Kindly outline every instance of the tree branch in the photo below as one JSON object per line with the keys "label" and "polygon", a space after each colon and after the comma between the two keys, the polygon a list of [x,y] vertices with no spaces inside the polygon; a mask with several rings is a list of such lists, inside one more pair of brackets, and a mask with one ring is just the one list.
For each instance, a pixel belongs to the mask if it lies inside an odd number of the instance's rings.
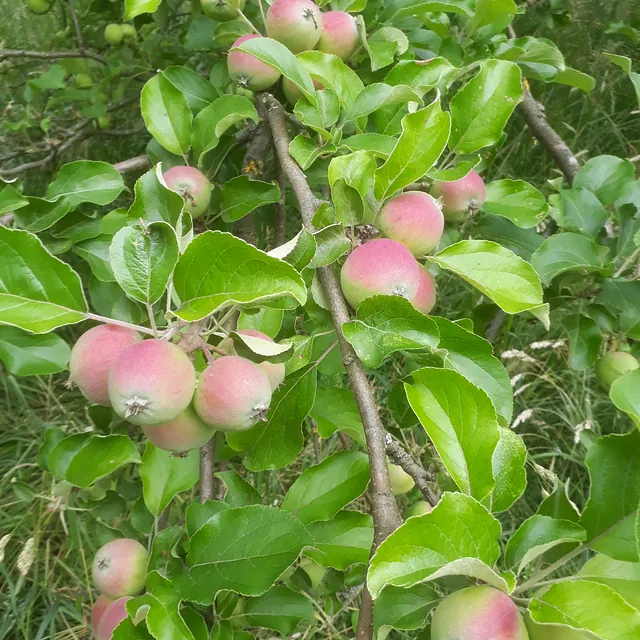
{"label": "tree branch", "polygon": [[414,481],[416,485],[423,495],[425,499],[431,506],[435,506],[440,499],[429,483],[434,481],[430,475],[422,466],[415,462],[411,456],[395,438],[391,434],[387,433],[385,439],[387,453],[394,463],[402,468]]}
{"label": "tree branch", "polygon": [[[371,502],[375,533],[372,551],[403,522],[392,491],[387,468],[385,430],[380,419],[374,395],[365,371],[353,348],[342,333],[342,325],[350,320],[348,309],[334,268],[330,266],[317,269],[334,323],[344,363],[363,423],[371,472]],[[289,140],[284,109],[274,97],[265,93],[260,96],[272,134],[276,152],[282,172],[290,184],[299,203],[303,224],[312,232],[314,215],[321,202],[312,192],[302,170],[289,153]],[[373,605],[369,592],[365,587],[361,606],[356,636],[357,640],[367,640],[373,636]]]}
{"label": "tree branch", "polygon": [[142,155],[133,157],[115,164],[112,166],[121,173],[124,174],[144,171],[150,168],[152,165],[150,158],[146,155]]}
{"label": "tree branch", "polygon": [[215,499],[214,482],[215,450],[215,432],[213,436],[204,446],[200,447],[200,475],[199,484],[200,502],[202,505],[205,501]]}
{"label": "tree branch", "polygon": [[74,27],[78,44],[80,51],[85,51],[85,45],[81,30],[75,9],[73,0],[68,0],[68,4],[71,17]]}
{"label": "tree branch", "polygon": [[0,60],[8,58],[29,58],[46,60],[50,60],[70,58],[90,58],[104,65],[108,64],[105,58],[97,54],[87,50],[81,51],[68,51],[42,52],[26,50],[18,50],[0,49]]}
{"label": "tree branch", "polygon": [[[534,99],[526,84],[524,88],[523,101],[519,104],[519,109],[532,134],[542,145],[553,159],[571,186],[574,178],[580,167],[579,162],[569,147],[559,135],[549,124],[546,118],[544,106]],[[516,38],[515,30],[510,24],[507,28],[507,32],[510,39]]]}

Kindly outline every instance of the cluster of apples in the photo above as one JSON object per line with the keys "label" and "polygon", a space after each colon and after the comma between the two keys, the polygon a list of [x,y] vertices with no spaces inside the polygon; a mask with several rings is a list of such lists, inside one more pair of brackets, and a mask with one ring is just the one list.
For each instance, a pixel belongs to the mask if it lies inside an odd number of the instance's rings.
{"label": "cluster of apples", "polygon": [[[355,52],[360,42],[356,20],[345,11],[334,11],[322,12],[312,0],[274,0],[267,12],[265,25],[267,36],[283,44],[295,54],[316,48],[322,52],[335,55],[346,62]],[[263,91],[273,86],[280,79],[280,72],[249,54],[239,51],[231,51],[227,59],[229,74],[241,88],[253,91]],[[245,0],[201,0],[203,11],[208,15],[219,21],[235,19],[244,7]],[[292,83],[285,81],[282,86],[291,102],[300,95]],[[257,34],[241,36],[232,47],[236,47],[248,40],[263,37]],[[319,84],[315,83],[317,88],[322,88]]]}
{"label": "cluster of apples", "polygon": [[91,610],[91,626],[95,640],[109,640],[118,624],[127,617],[126,603],[144,589],[149,555],[146,548],[136,540],[128,538],[113,539],[99,549],[94,558],[92,565],[92,576],[94,585],[100,593]]}
{"label": "cluster of apples", "polygon": [[468,214],[481,207],[485,198],[485,186],[481,177],[472,170],[467,176],[453,182],[435,181],[430,194],[419,191],[409,191],[393,198],[382,207],[375,221],[376,225],[386,237],[373,240],[359,246],[349,255],[342,268],[341,275],[342,289],[346,299],[356,310],[363,300],[376,295],[399,295],[409,300],[418,311],[428,314],[436,303],[435,281],[416,259],[436,249],[443,234],[445,220],[456,222],[464,220]]}
{"label": "cluster of apples", "polygon": [[[91,328],[79,338],[72,349],[69,367],[71,380],[91,403],[112,407],[117,415],[142,428],[147,438],[160,449],[181,453],[200,447],[210,439],[215,431],[236,431],[248,429],[264,418],[269,408],[273,391],[285,377],[284,364],[256,363],[237,355],[230,337],[222,340],[206,369],[198,376],[190,359],[178,346],[164,339],[144,339],[135,329],[107,324]],[[241,333],[272,342],[271,338],[256,330],[242,330]]]}
{"label": "cluster of apples", "polygon": [[126,23],[121,24],[111,23],[106,25],[103,35],[106,43],[110,45],[118,45],[124,40],[135,40],[137,33],[135,28],[133,25]]}

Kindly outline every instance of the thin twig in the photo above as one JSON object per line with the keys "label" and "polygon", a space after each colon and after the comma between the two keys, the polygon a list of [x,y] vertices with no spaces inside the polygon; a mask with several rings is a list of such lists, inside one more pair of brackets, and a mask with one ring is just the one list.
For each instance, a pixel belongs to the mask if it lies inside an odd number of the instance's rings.
{"label": "thin twig", "polygon": [[0,49],[0,60],[8,58],[20,58],[20,57],[37,59],[50,60],[70,58],[90,58],[104,65],[108,64],[107,60],[103,57],[97,54],[87,50],[81,51],[67,51],[45,52],[26,50],[18,50]]}
{"label": "thin twig", "polygon": [[415,462],[411,456],[396,439],[387,432],[385,441],[386,443],[386,451],[388,455],[396,465],[400,466],[414,481],[416,485],[423,495],[425,499],[431,506],[435,506],[439,500],[437,493],[432,488],[430,484],[433,480],[428,472],[420,465]]}
{"label": "thin twig", "polygon": [[68,0],[68,4],[78,43],[80,51],[85,51],[85,45],[81,30],[77,16],[74,6],[74,0]]}
{"label": "thin twig", "polygon": [[637,257],[640,253],[640,247],[639,247],[628,257],[627,257],[619,269],[614,273],[613,278],[616,278],[620,276]]}
{"label": "thin twig", "polygon": [[[348,308],[340,287],[339,280],[333,267],[322,267],[318,271],[335,327],[344,363],[363,423],[371,471],[371,502],[374,525],[374,549],[403,522],[391,488],[386,460],[385,430],[380,419],[374,395],[363,366],[350,343],[346,341],[342,332],[342,325],[350,320]],[[300,167],[289,154],[289,141],[284,108],[271,94],[263,94],[259,97],[266,109],[266,114],[280,165],[297,198],[303,223],[309,230],[313,230],[313,218],[321,201],[313,194]],[[357,640],[369,640],[373,634],[373,605],[369,592],[365,587],[361,606],[356,636]]]}
{"label": "thin twig", "polygon": [[249,26],[252,31],[258,35],[262,35],[261,33],[253,24],[242,11],[238,8],[237,10],[239,18],[243,21]]}
{"label": "thin twig", "polygon": [[311,429],[315,460],[316,464],[319,464],[321,460],[319,439],[317,425],[316,421],[313,419],[311,419]]}
{"label": "thin twig", "polygon": [[521,594],[533,588],[537,587],[544,578],[563,566],[571,560],[579,555],[587,549],[587,545],[582,544],[560,558],[555,562],[542,569],[536,573],[528,580],[521,584],[513,593],[514,595]]}
{"label": "thin twig", "polygon": [[[570,185],[571,184],[580,167],[577,159],[569,147],[554,129],[548,123],[543,105],[534,99],[526,84],[523,88],[523,101],[519,104],[519,109],[532,134],[542,145],[553,159],[564,175]],[[511,40],[517,36],[513,28],[510,24],[506,29]]]}
{"label": "thin twig", "polygon": [[115,325],[133,329],[141,333],[148,335],[154,335],[153,330],[149,328],[118,320],[95,314],[91,313],[86,313],[85,315],[87,319],[93,320],[107,324]]}

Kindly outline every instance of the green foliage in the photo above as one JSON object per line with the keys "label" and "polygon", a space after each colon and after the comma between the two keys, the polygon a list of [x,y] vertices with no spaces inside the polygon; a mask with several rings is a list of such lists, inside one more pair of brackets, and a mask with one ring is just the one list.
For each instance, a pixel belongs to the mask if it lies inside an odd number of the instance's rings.
{"label": "green foliage", "polygon": [[[515,110],[531,94],[575,105],[589,91],[593,125],[611,119],[609,105],[624,91],[635,114],[640,83],[624,44],[594,65],[569,55],[579,40],[555,35],[570,15],[560,1],[519,8],[512,0],[336,0],[330,8],[352,12],[361,43],[348,64],[320,50],[295,54],[275,39],[254,37],[235,48],[276,70],[299,95],[283,107],[281,84],[256,95],[231,82],[225,60],[236,38],[264,28],[260,3],[228,1],[229,22],[213,21],[193,2],[129,0],[80,6],[30,2],[38,32],[6,26],[28,39],[0,52],[6,92],[0,138],[7,148],[0,176],[0,357],[8,443],[17,443],[0,470],[0,486],[14,493],[1,512],[20,504],[18,517],[0,515],[2,532],[32,523],[19,552],[13,538],[0,537],[0,560],[13,554],[2,570],[10,613],[0,625],[0,637],[56,635],[81,629],[88,616],[79,601],[92,599],[82,565],[95,548],[116,537],[137,537],[151,550],[145,592],[132,599],[114,638],[248,639],[266,634],[352,637],[364,580],[373,598],[373,625],[358,636],[384,638],[391,630],[427,638],[430,612],[447,593],[480,581],[512,595],[533,621],[607,640],[633,639],[640,633],[639,370],[621,375],[606,392],[593,385],[593,366],[606,353],[620,350],[638,358],[640,334],[640,184],[636,172],[630,120],[603,145],[583,143],[581,119],[572,144],[583,164],[572,181],[537,167],[540,156]],[[263,371],[286,375],[247,431],[215,434],[208,446],[176,456],[158,448],[108,407],[88,406],[61,384],[79,322],[113,322],[180,346],[201,373],[228,345]],[[350,315],[339,289],[331,286],[347,252],[378,235],[375,218],[388,199],[406,189],[430,191],[433,181],[455,182],[475,169],[487,183],[482,210],[465,212],[460,225],[447,224],[438,247],[418,264],[437,279],[437,315],[423,315],[401,296],[373,296]],[[427,496],[434,510],[399,523],[397,514],[377,512],[387,462],[382,448],[397,443],[426,471],[412,491],[396,498],[402,511]],[[195,221],[189,216],[189,193],[167,187],[163,173],[177,165],[198,166],[212,186],[210,208]],[[35,629],[19,600],[50,581],[56,582]],[[612,44],[637,39],[638,25],[617,21],[605,30]],[[169,380],[171,373],[151,363],[148,378]],[[51,43],[51,56],[29,57],[43,43]],[[25,589],[34,560],[45,567]],[[64,538],[51,530],[52,517],[66,531]],[[570,122],[546,109],[550,123]],[[263,331],[273,343],[242,332]],[[233,403],[239,383],[222,398]],[[76,603],[66,602],[71,582]]]}

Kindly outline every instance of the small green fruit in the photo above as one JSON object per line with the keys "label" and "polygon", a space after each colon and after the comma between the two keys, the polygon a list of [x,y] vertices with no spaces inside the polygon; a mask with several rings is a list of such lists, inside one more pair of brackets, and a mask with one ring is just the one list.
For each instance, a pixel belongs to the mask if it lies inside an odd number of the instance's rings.
{"label": "small green fruit", "polygon": [[93,79],[89,74],[85,73],[79,73],[74,76],[74,82],[78,88],[90,88],[93,84]]}
{"label": "small green fruit", "polygon": [[597,361],[595,368],[596,377],[598,381],[604,388],[608,389],[616,379],[640,367],[640,363],[632,354],[622,351],[608,353]]}
{"label": "small green fruit", "polygon": [[117,45],[121,43],[123,39],[124,35],[121,25],[113,23],[106,25],[104,32],[104,38],[107,43],[111,45]]}
{"label": "small green fruit", "polygon": [[388,469],[392,490],[395,496],[406,494],[414,487],[415,483],[414,481],[401,467],[391,463],[388,463]]}
{"label": "small green fruit", "polygon": [[246,0],[201,0],[201,6],[205,15],[219,22],[227,22],[238,18],[238,10],[242,11],[244,9]]}
{"label": "small green fruit", "polygon": [[34,13],[39,15],[44,14],[48,12],[50,8],[50,3],[46,0],[27,0],[27,5],[30,11]]}
{"label": "small green fruit", "polygon": [[126,23],[121,25],[122,32],[125,39],[135,40],[137,36],[137,32],[135,27],[130,24]]}
{"label": "small green fruit", "polygon": [[428,514],[432,511],[432,507],[427,501],[421,500],[411,505],[406,509],[405,514],[406,518]]}
{"label": "small green fruit", "polygon": [[98,118],[98,125],[100,129],[106,129],[110,128],[111,123],[111,119],[109,115],[105,115]]}

